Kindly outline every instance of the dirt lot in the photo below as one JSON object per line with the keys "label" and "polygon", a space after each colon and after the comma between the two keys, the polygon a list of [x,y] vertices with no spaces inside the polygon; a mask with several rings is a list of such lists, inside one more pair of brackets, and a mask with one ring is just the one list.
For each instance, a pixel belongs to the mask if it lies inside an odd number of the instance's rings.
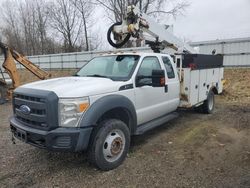
{"label": "dirt lot", "polygon": [[134,137],[130,151],[126,160],[120,167],[112,171],[104,172],[97,170],[88,164],[84,154],[78,153],[74,154],[70,153],[54,153],[39,149],[17,141],[16,146],[11,143],[8,119],[12,112],[10,104],[0,106],[0,187],[111,187],[226,187],[250,187],[250,69],[227,69],[224,76],[227,80],[226,89],[223,95],[216,97],[216,107],[214,115],[208,115],[200,114],[194,111],[180,111],[180,118],[174,120],[169,123],[142,136]]}

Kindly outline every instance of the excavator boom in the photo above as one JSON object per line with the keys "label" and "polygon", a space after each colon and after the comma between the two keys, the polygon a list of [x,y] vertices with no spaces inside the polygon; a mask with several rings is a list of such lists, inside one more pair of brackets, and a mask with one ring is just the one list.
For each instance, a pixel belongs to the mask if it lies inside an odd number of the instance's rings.
{"label": "excavator boom", "polygon": [[47,72],[41,69],[36,65],[34,64],[30,61],[24,56],[13,50],[11,51],[13,56],[15,60],[21,64],[32,73],[40,79],[43,80],[49,78],[51,75]]}
{"label": "excavator boom", "polygon": [[8,61],[9,59],[14,60],[15,60],[25,67],[27,69],[36,76],[40,79],[44,80],[45,79],[49,78],[51,75],[47,72],[41,69],[36,65],[34,64],[30,61],[24,56],[20,54],[16,51],[10,48],[5,44],[0,42],[0,48],[2,48],[5,53],[5,61],[3,65],[3,66],[7,71],[11,71],[14,69],[13,64],[14,61]]}
{"label": "excavator boom", "polygon": [[0,49],[2,49],[5,59],[2,65],[2,66],[8,74],[12,82],[11,86],[10,87],[6,86],[9,84],[4,80],[4,76],[2,80],[0,78],[1,82],[0,89],[3,90],[3,87],[8,87],[7,95],[8,97],[6,98],[11,98],[12,92],[16,87],[20,86],[20,76],[17,69],[15,61],[19,62],[22,65],[29,71],[35,75],[37,77],[42,80],[49,78],[50,78],[51,75],[47,72],[43,70],[36,65],[34,64],[30,61],[24,56],[20,54],[16,51],[10,48],[5,44],[1,42],[0,43]]}

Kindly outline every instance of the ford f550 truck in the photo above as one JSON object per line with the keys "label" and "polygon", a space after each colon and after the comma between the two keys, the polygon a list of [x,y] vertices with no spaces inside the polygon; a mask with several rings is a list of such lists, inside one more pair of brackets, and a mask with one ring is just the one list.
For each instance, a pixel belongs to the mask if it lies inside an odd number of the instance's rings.
{"label": "ford f550 truck", "polygon": [[148,53],[134,53],[117,53],[102,55],[91,60],[72,77],[58,78],[27,84],[17,88],[13,94],[13,105],[14,115],[10,120],[11,130],[14,136],[22,141],[37,147],[57,151],[87,151],[89,161],[102,170],[109,170],[117,167],[123,162],[128,152],[132,135],[140,135],[149,130],[163,124],[177,116],[176,108],[181,107],[189,108],[199,107],[206,113],[212,113],[214,108],[214,95],[222,92],[222,82],[223,76],[222,55],[201,55],[193,54],[179,55],[174,60],[168,54]]}

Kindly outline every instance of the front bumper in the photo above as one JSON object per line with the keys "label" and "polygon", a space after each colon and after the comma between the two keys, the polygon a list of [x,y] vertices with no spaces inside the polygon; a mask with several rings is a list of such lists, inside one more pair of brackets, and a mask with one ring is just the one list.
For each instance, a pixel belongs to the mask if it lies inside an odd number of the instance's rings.
{"label": "front bumper", "polygon": [[93,128],[92,127],[84,128],[57,128],[53,130],[49,131],[40,130],[25,126],[20,123],[13,117],[10,120],[10,127],[14,137],[22,141],[30,144],[37,147],[55,151],[75,151],[73,152],[83,151],[87,149],[91,133]]}

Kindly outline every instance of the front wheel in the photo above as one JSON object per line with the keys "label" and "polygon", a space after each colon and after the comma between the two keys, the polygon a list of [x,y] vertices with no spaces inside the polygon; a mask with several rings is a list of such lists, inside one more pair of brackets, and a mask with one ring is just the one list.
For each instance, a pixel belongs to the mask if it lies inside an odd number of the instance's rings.
{"label": "front wheel", "polygon": [[124,160],[125,159],[129,149],[130,143],[130,132],[126,124],[123,122],[119,120],[115,119],[104,120],[101,124],[100,122],[99,128],[95,130],[93,135],[92,136],[92,141],[91,141],[88,153],[88,157],[90,162],[100,169],[105,171],[113,169],[121,165]]}
{"label": "front wheel", "polygon": [[202,106],[201,106],[203,110],[203,112],[208,114],[212,114],[214,109],[214,102],[215,104],[214,98],[214,94],[212,90],[210,90],[207,97],[207,100],[205,100]]}

